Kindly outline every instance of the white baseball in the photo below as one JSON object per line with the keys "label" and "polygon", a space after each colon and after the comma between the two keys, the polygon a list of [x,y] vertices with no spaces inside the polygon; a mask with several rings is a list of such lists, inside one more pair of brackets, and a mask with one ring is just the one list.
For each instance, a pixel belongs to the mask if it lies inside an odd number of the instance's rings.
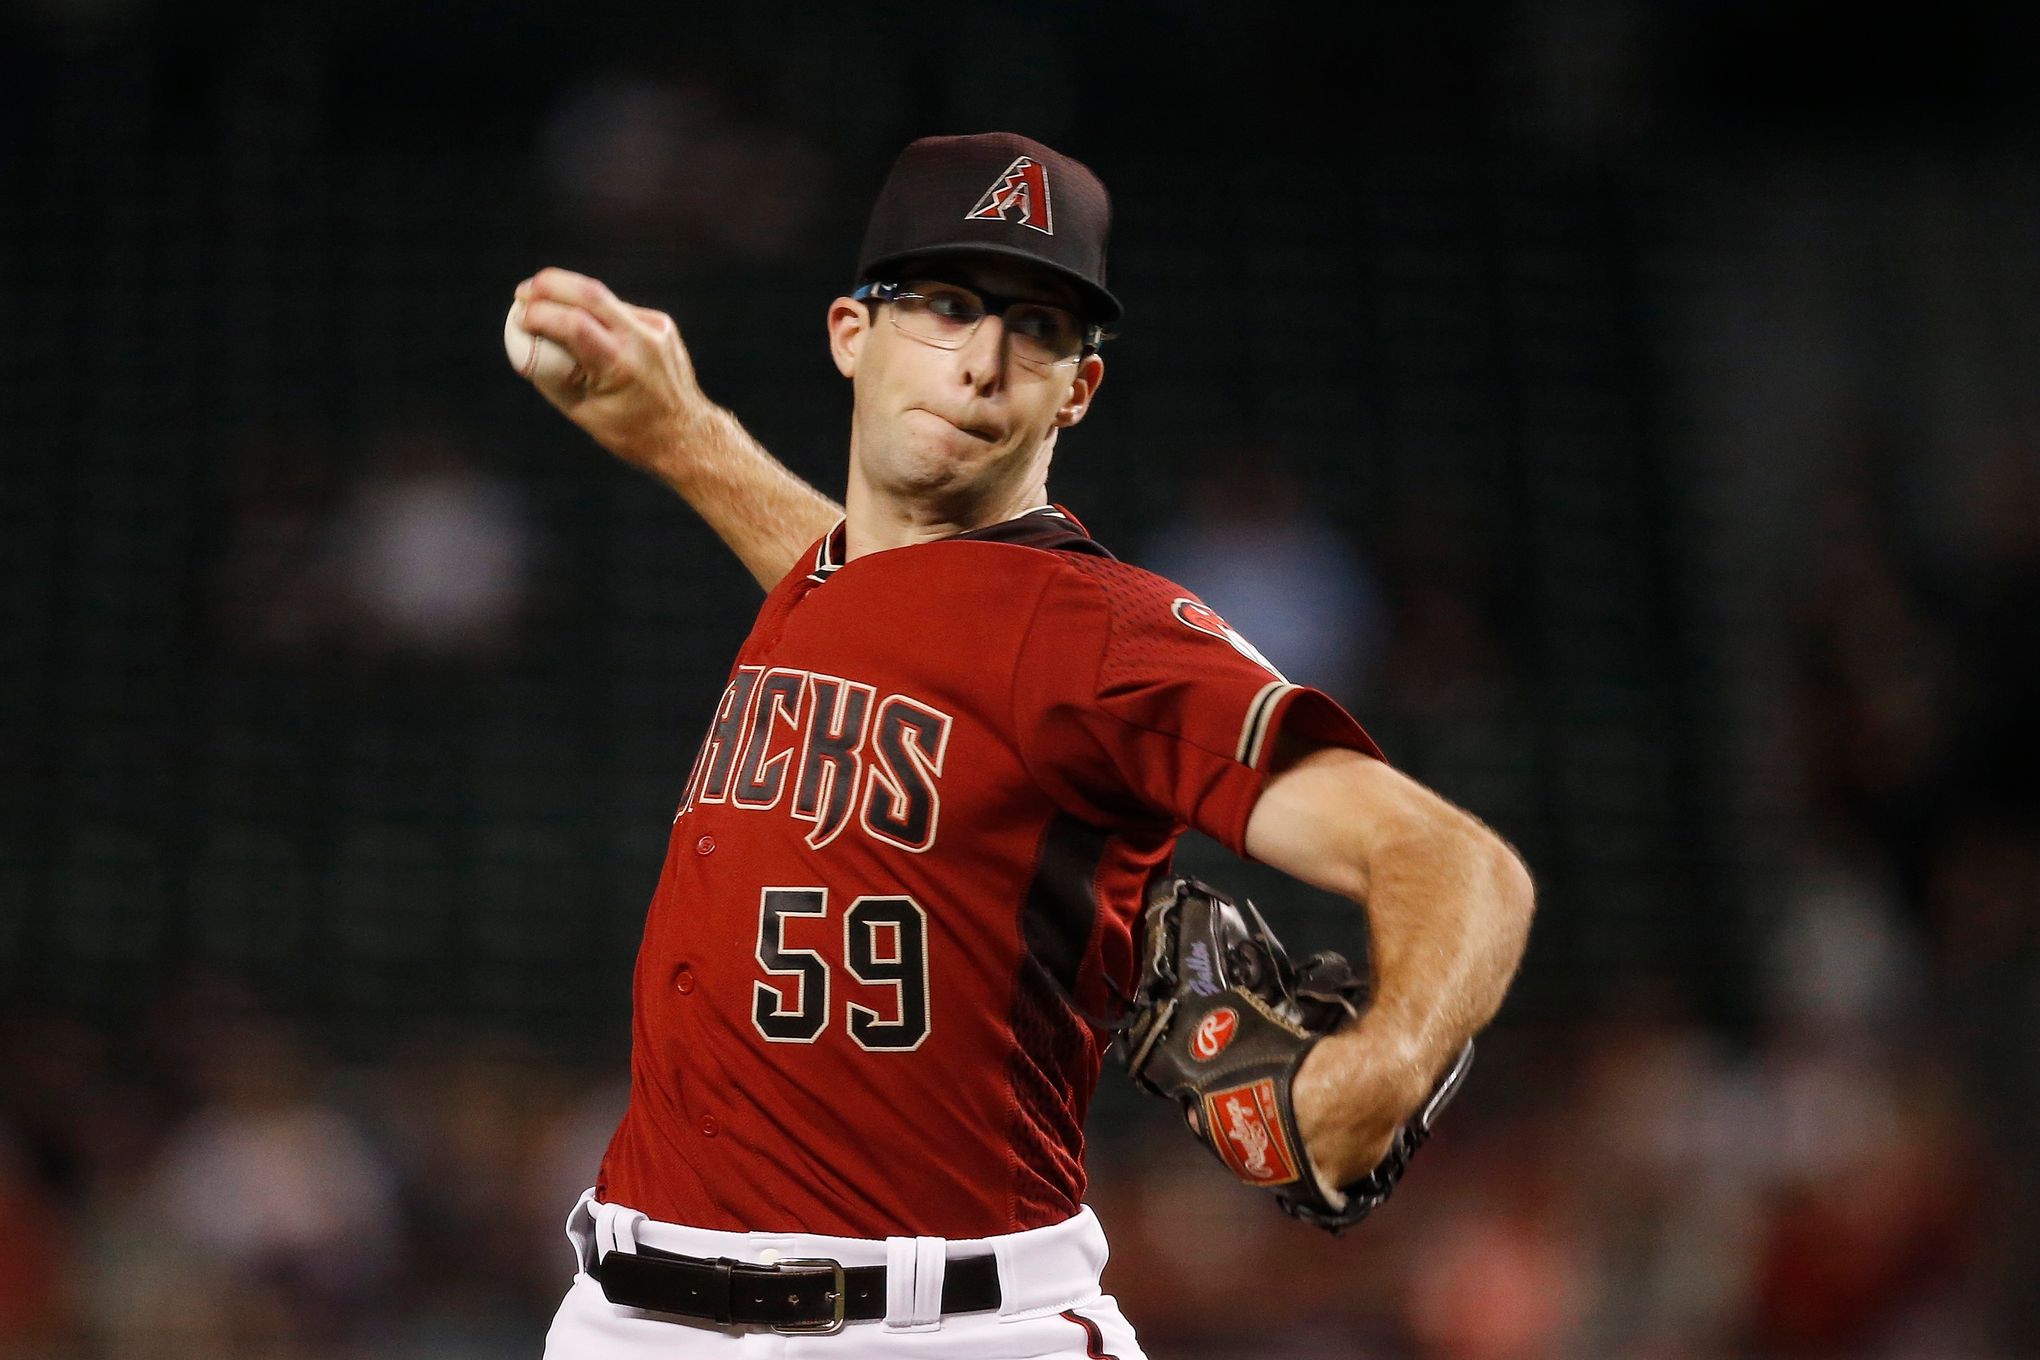
{"label": "white baseball", "polygon": [[541,387],[568,387],[580,385],[587,376],[570,353],[553,341],[525,330],[522,324],[525,308],[524,301],[515,301],[507,314],[503,334],[505,350],[511,364],[522,377]]}

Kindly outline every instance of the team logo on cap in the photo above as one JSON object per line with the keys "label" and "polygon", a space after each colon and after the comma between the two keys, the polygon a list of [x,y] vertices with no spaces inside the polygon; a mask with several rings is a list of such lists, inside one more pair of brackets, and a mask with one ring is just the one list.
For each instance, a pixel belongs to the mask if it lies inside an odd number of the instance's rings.
{"label": "team logo on cap", "polygon": [[1230,1007],[1221,1007],[1206,1014],[1199,1022],[1193,1032],[1190,1047],[1195,1058],[1201,1061],[1209,1061],[1217,1057],[1230,1043],[1237,1029],[1238,1013]]}
{"label": "team logo on cap", "polygon": [[1019,224],[1053,235],[1050,199],[1045,167],[1029,156],[1023,155],[1016,158],[993,183],[966,216],[966,220],[1015,220],[1008,215],[1017,208]]}

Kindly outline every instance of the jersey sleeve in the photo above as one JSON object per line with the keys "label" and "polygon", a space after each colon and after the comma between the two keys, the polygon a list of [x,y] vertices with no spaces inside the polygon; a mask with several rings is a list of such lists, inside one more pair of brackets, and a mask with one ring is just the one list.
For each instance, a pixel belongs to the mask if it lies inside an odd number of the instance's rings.
{"label": "jersey sleeve", "polygon": [[1017,746],[1036,781],[1070,814],[1094,823],[1147,822],[1193,827],[1242,855],[1248,817],[1265,784],[1279,733],[1381,755],[1368,733],[1335,701],[1318,690],[1289,682],[1241,635],[1188,591],[1161,577],[1117,561],[1084,559],[1057,573],[1038,601],[1015,667],[1013,720]]}

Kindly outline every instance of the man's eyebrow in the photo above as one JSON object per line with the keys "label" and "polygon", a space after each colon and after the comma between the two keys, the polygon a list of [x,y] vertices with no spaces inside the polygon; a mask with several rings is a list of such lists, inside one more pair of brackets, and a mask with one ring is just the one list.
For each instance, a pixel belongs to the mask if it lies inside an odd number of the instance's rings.
{"label": "man's eyebrow", "polygon": [[1025,291],[1013,292],[1002,290],[989,290],[989,295],[1003,300],[1023,302],[1074,312],[1078,310],[1078,304],[1074,297],[1066,295],[1054,286],[1040,287],[1027,285]]}
{"label": "man's eyebrow", "polygon": [[1053,306],[1072,311],[1080,310],[1080,303],[1074,291],[1057,280],[1020,281],[1019,287],[1025,291],[1015,291],[999,287],[990,287],[966,277],[958,269],[932,265],[903,270],[901,276],[903,282],[922,280],[947,284],[1003,300],[1015,300]]}

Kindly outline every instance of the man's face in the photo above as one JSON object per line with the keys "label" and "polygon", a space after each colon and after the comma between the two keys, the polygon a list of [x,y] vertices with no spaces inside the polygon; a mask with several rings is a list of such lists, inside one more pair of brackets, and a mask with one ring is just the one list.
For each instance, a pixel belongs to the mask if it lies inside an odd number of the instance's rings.
{"label": "man's face", "polygon": [[[1055,432],[1081,419],[1102,376],[1103,364],[1094,354],[1044,369],[1016,355],[1005,317],[986,315],[962,344],[946,349],[896,325],[895,304],[839,298],[830,311],[831,346],[839,369],[855,383],[852,454],[859,473],[876,489],[964,515],[971,506],[1044,478]],[[911,289],[918,282],[959,284],[984,296],[1044,303],[1075,310],[1079,301],[1074,288],[1044,269],[995,257],[976,257],[903,266],[891,279]]]}

